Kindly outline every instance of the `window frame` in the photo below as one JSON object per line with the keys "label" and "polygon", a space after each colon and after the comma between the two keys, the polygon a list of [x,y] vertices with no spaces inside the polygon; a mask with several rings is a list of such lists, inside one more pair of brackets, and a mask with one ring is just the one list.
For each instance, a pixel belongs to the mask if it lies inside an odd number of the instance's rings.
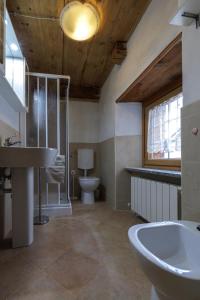
{"label": "window frame", "polygon": [[148,158],[147,147],[148,124],[148,118],[149,114],[148,113],[150,109],[168,100],[172,97],[177,95],[182,92],[182,87],[178,87],[180,88],[174,90],[158,100],[154,101],[150,103],[144,103],[143,106],[143,163],[144,167],[152,168],[171,169],[176,170],[180,170],[181,166],[181,159],[150,159]]}

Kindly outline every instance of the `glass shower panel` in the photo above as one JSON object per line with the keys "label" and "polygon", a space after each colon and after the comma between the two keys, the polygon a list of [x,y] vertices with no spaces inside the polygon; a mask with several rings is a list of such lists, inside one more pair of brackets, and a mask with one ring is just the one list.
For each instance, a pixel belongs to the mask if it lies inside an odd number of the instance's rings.
{"label": "glass shower panel", "polygon": [[[29,110],[27,114],[27,146],[38,147],[50,147],[58,149],[58,154],[68,157],[68,134],[67,125],[68,121],[67,112],[67,102],[63,95],[61,101],[60,86],[63,83],[67,90],[68,84],[68,79],[60,79],[61,75],[52,79],[52,75],[44,74],[37,74],[29,73],[30,77],[29,84]],[[41,168],[41,194],[43,207],[49,209],[60,207],[70,207],[70,199],[68,199],[68,185],[66,173],[68,169],[65,161],[61,166],[64,178],[64,183],[53,183],[47,182],[47,170]],[[36,168],[35,173],[35,203],[37,208],[38,200],[38,188],[39,184],[38,179],[38,171]],[[48,180],[52,181],[51,177],[48,176]]]}
{"label": "glass shower panel", "polygon": [[68,100],[67,102],[68,96],[68,80],[67,80],[63,78],[63,79],[60,80],[60,87],[61,85],[60,94],[60,100],[61,98],[60,105],[60,150],[61,154],[65,156],[66,160],[65,165],[66,166],[65,181],[61,186],[60,190],[61,194],[61,201],[60,199],[61,204],[68,203],[70,202],[69,195],[64,191],[68,191],[68,171],[69,173],[68,166],[69,168],[68,163],[69,163],[68,158],[68,150],[69,152],[68,145],[69,134],[68,130],[69,114]]}
{"label": "glass shower panel", "polygon": [[[46,102],[46,79],[44,78],[38,78],[38,85],[39,105],[38,109],[39,113],[39,146],[42,147],[46,147],[48,146],[47,143],[46,133],[47,129],[46,122],[47,118],[46,117],[46,107],[47,109]],[[46,175],[46,171],[45,169],[41,169],[41,200],[42,204],[46,204],[47,196],[47,192]]]}
{"label": "glass shower panel", "polygon": [[[66,126],[66,102],[65,100],[61,100],[60,105],[60,153],[66,157],[66,138],[65,138],[67,133]],[[60,187],[60,194],[61,192],[60,200],[62,204],[65,203],[66,203],[66,193],[65,195],[66,187],[66,179],[68,178],[65,178],[65,183],[62,183]]]}
{"label": "glass shower panel", "polygon": [[57,80],[53,79],[48,79],[48,85],[47,90],[48,100],[48,146],[53,148],[57,148]]}
{"label": "glass shower panel", "polygon": [[27,146],[32,147],[37,147],[38,133],[37,125],[38,115],[38,103],[37,84],[37,78],[35,77],[31,77],[29,81],[29,110],[27,114],[26,115],[26,120],[27,142]]}
{"label": "glass shower panel", "polygon": [[[58,127],[57,120],[57,101],[59,101],[57,87],[57,80],[53,79],[48,79],[47,86],[47,91],[48,111],[48,147],[54,148],[58,148],[58,142],[57,144],[58,139],[57,134],[57,125]],[[53,183],[49,183],[48,186],[48,203],[51,204],[56,204],[58,201],[58,196],[60,202],[60,184]]]}
{"label": "glass shower panel", "polygon": [[[35,77],[31,77],[29,81],[29,110],[27,114],[26,115],[26,132],[27,136],[26,139],[26,143],[28,147],[37,147],[38,145],[38,99],[39,101],[37,90],[37,78]],[[38,192],[38,186],[36,183],[34,186],[34,191],[36,206],[38,202],[38,196],[37,198]],[[34,172],[34,183],[38,182],[38,176],[37,172]]]}
{"label": "glass shower panel", "polygon": [[41,147],[45,147],[47,146],[46,139],[46,101],[45,84],[45,78],[38,78],[38,85],[39,93],[38,91],[39,97],[39,146]]}

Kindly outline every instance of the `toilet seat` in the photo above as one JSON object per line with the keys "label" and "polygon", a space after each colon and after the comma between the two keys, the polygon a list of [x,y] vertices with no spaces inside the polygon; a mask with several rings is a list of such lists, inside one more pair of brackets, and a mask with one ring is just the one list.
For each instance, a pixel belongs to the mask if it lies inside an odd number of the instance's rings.
{"label": "toilet seat", "polygon": [[98,187],[100,182],[100,178],[96,177],[79,177],[79,183],[81,187],[82,191],[81,192],[81,199],[84,204],[94,204],[94,192],[97,188]]}
{"label": "toilet seat", "polygon": [[97,181],[101,180],[97,177],[85,177],[81,176],[83,177],[79,177],[79,180],[84,181]]}

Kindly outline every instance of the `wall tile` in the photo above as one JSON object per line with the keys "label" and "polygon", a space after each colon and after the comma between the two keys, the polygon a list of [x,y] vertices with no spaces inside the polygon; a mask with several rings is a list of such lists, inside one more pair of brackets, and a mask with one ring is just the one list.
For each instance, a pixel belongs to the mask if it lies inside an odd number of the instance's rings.
{"label": "wall tile", "polygon": [[130,209],[128,205],[131,201],[131,193],[130,174],[124,169],[129,166],[140,167],[142,166],[142,136],[122,136],[120,137],[115,137],[116,160],[116,175],[115,173],[116,179],[116,208],[118,209],[125,210]]}
{"label": "wall tile", "polygon": [[184,162],[183,166],[182,167],[182,219],[191,220],[195,221],[200,222],[200,162]]}
{"label": "wall tile", "polygon": [[[182,161],[196,161],[200,162],[200,111],[195,114],[191,115],[188,117],[182,117],[182,121],[181,119],[182,125]],[[193,136],[192,131],[193,128],[198,128],[199,130],[198,134]]]}
{"label": "wall tile", "polygon": [[116,208],[115,199],[115,192],[116,194],[115,187],[115,142],[114,138],[112,138],[100,143],[100,171],[102,183],[105,187],[106,191],[106,200],[109,205],[113,208]]}
{"label": "wall tile", "polygon": [[200,100],[187,106],[183,107],[182,112],[182,218],[185,219],[200,222],[200,132],[196,136],[192,134],[192,128],[198,128],[200,131]]}

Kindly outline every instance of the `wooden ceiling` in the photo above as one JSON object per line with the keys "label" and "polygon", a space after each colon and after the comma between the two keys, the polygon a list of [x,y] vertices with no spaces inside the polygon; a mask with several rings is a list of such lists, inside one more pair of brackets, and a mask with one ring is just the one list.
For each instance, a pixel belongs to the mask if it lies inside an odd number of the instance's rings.
{"label": "wooden ceiling", "polygon": [[116,102],[144,102],[147,104],[157,100],[162,97],[171,92],[182,85],[182,36],[183,35],[179,34],[176,39],[171,42],[151,64],[147,68],[128,88],[119,98]]}
{"label": "wooden ceiling", "polygon": [[[102,86],[112,69],[114,64],[112,60],[112,49],[117,41],[127,41],[139,22],[151,0],[88,0],[88,2],[97,6],[102,16],[102,22],[100,30],[93,39],[85,42],[76,42],[71,40],[64,35],[59,24],[59,16],[62,9],[69,1],[65,0],[7,0],[7,7],[23,52],[27,60],[31,72],[51,73],[58,74],[70,75],[72,84],[71,93],[71,97],[88,98],[98,101],[100,94],[100,90]],[[41,17],[46,19],[37,19]]]}

